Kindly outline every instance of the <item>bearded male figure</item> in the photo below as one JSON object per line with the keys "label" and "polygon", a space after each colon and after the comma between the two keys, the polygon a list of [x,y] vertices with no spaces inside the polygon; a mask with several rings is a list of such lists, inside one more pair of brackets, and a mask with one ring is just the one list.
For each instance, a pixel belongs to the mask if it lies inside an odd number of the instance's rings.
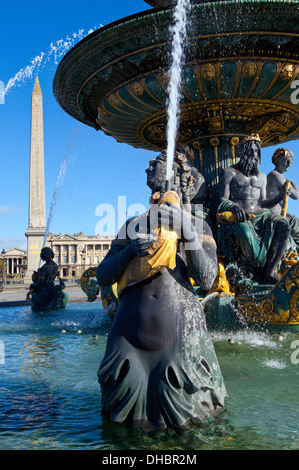
{"label": "bearded male figure", "polygon": [[219,252],[225,255],[227,262],[237,262],[237,264],[253,268],[255,279],[264,284],[274,284],[280,280],[276,270],[287,248],[291,228],[286,219],[279,215],[273,214],[270,209],[275,206],[283,200],[285,193],[284,189],[268,200],[266,196],[266,175],[259,170],[259,164],[261,160],[261,143],[258,135],[251,135],[240,145],[237,155],[240,159],[238,163],[224,170],[220,183],[220,203],[217,214],[231,212],[234,220],[227,224],[220,223],[217,236]]}
{"label": "bearded male figure", "polygon": [[[97,277],[99,286],[108,286],[117,282],[119,299],[119,305],[108,337],[105,355],[98,371],[99,382],[101,386],[103,413],[113,422],[130,424],[134,427],[163,429],[167,427],[184,425],[204,420],[210,416],[216,417],[223,411],[226,392],[219,366],[211,339],[206,327],[205,317],[190,280],[191,277],[204,290],[210,290],[217,273],[216,245],[209,227],[204,221],[199,225],[185,209],[182,203],[189,207],[203,182],[203,177],[188,165],[186,155],[176,155],[171,183],[171,190],[164,193],[166,180],[166,155],[162,154],[150,162],[147,172],[147,184],[152,190],[150,212],[129,220],[113,242],[110,250],[97,269]],[[157,243],[156,228],[151,227],[152,210],[158,223],[158,233],[167,235]]]}

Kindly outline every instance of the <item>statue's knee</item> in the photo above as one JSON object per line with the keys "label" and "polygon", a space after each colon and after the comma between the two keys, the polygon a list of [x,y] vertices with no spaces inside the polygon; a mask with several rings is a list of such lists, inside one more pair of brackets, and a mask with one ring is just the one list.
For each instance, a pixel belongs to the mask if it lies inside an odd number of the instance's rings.
{"label": "statue's knee", "polygon": [[277,233],[281,235],[281,237],[285,237],[289,236],[292,230],[292,228],[288,221],[287,221],[282,220],[278,222],[277,227]]}
{"label": "statue's knee", "polygon": [[255,259],[258,248],[256,245],[256,242],[252,235],[252,233],[249,228],[248,223],[244,222],[239,222],[234,225],[232,232],[235,238],[235,242],[243,254],[247,259],[251,260]]}
{"label": "statue's knee", "polygon": [[235,236],[240,237],[244,237],[248,230],[248,226],[247,223],[243,222],[237,222],[239,223],[235,223],[232,227],[232,232]]}

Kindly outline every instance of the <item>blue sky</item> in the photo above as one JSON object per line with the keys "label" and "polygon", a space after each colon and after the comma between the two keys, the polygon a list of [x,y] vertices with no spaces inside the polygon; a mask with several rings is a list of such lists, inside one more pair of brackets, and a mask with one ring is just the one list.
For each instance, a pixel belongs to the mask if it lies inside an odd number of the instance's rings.
{"label": "blue sky", "polygon": [[[124,17],[151,8],[144,0],[90,0],[85,3],[78,0],[26,1],[16,0],[12,2],[1,2],[0,54],[0,79],[5,85],[18,74],[23,78],[11,87],[5,98],[5,104],[0,106],[0,155],[1,167],[0,190],[0,251],[15,246],[26,249],[25,232],[28,225],[29,176],[31,97],[35,79],[38,75],[43,94],[46,198],[46,212],[48,216],[61,165],[65,157],[68,163],[67,170],[59,192],[50,228],[52,232],[73,234],[81,231],[90,235],[95,234],[98,218],[94,213],[99,204],[111,204],[117,209],[118,196],[126,196],[127,207],[136,202],[147,206],[150,192],[146,185],[145,171],[149,161],[156,153],[135,149],[125,144],[120,144],[103,134],[74,120],[61,109],[53,96],[52,85],[57,65],[68,47],[63,48],[62,43],[77,44],[79,35],[84,36],[90,31]],[[288,176],[299,184],[299,165],[297,161],[299,146],[297,142],[290,142],[285,145],[293,151],[295,159]],[[271,156],[275,148],[263,149],[263,162],[260,169],[266,173],[272,170]],[[299,216],[299,201],[290,201],[289,212]],[[38,65],[32,66],[35,60]]]}

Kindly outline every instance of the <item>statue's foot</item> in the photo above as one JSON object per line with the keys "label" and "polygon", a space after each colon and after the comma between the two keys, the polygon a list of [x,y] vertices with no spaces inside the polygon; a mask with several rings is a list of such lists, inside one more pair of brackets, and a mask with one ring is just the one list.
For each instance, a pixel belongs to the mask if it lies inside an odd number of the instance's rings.
{"label": "statue's foot", "polygon": [[264,285],[269,284],[274,285],[278,283],[276,282],[279,282],[281,278],[280,277],[276,272],[272,273],[267,273],[263,271],[261,271],[257,273],[256,272],[255,279],[258,283],[259,284]]}
{"label": "statue's foot", "polygon": [[279,275],[275,273],[274,273],[270,275],[265,275],[263,279],[263,284],[275,284],[281,280],[279,279],[281,279]]}

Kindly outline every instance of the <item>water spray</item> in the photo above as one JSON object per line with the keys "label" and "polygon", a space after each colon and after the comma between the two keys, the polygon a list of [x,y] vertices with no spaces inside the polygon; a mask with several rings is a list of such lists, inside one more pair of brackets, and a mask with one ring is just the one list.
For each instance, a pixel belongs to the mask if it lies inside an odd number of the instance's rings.
{"label": "water spray", "polygon": [[[60,189],[66,174],[67,169],[71,160],[70,150],[73,144],[73,135],[70,140],[63,159],[58,176],[55,188],[48,218],[47,223],[46,230],[44,236],[42,248],[44,248],[46,244],[48,235],[56,204]],[[40,259],[39,266],[40,268],[41,260]]]}
{"label": "water spray", "polygon": [[190,0],[177,0],[177,4],[174,13],[174,24],[169,28],[172,35],[172,62],[170,70],[170,79],[167,89],[169,97],[167,111],[167,158],[166,191],[170,190],[171,184],[172,170],[175,150],[178,125],[180,112],[181,82],[182,67],[184,55],[183,50],[183,43],[186,38],[187,12],[190,6]]}
{"label": "water spray", "polygon": [[0,93],[0,98],[4,99],[5,95],[20,82],[23,83],[28,79],[32,78],[34,73],[41,70],[43,67],[53,59],[54,64],[58,64],[59,61],[66,53],[72,47],[79,41],[99,27],[103,25],[99,25],[98,27],[90,28],[86,33],[83,28],[67,36],[63,39],[58,40],[50,44],[45,52],[42,52],[32,59],[30,64],[19,70],[14,76],[10,78],[7,84],[4,89]]}

